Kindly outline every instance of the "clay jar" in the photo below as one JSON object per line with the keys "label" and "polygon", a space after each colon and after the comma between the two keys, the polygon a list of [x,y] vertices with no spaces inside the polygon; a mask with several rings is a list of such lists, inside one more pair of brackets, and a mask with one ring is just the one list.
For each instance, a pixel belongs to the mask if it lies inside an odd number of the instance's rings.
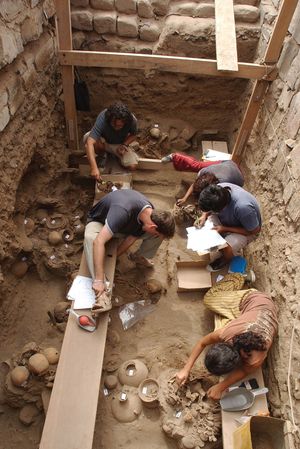
{"label": "clay jar", "polygon": [[148,378],[141,382],[141,383],[138,388],[138,394],[142,402],[146,407],[150,408],[154,408],[158,407],[159,403],[158,396],[159,389],[159,385],[157,381],[156,380],[151,378]]}
{"label": "clay jar", "polygon": [[159,125],[154,125],[150,130],[149,132],[151,137],[156,138],[154,139],[159,139],[161,135],[161,132],[158,126]]}
{"label": "clay jar", "polygon": [[85,227],[82,222],[78,219],[73,223],[74,233],[78,236],[82,236],[84,235]]}
{"label": "clay jar", "polygon": [[51,245],[56,246],[62,242],[62,233],[57,231],[53,231],[49,233],[48,237],[48,241]]}
{"label": "clay jar", "polygon": [[59,359],[59,351],[55,348],[51,347],[44,349],[43,353],[50,364],[57,364]]}
{"label": "clay jar", "polygon": [[47,359],[44,354],[37,353],[30,357],[28,363],[28,367],[30,371],[34,374],[38,375],[42,375],[46,373],[49,367],[49,363]]}
{"label": "clay jar", "polygon": [[24,223],[24,227],[25,233],[27,236],[31,234],[34,230],[35,224],[33,220],[34,219],[29,218],[25,218]]}
{"label": "clay jar", "polygon": [[66,243],[72,242],[74,238],[74,234],[72,230],[70,229],[66,229],[62,231],[62,240]]}
{"label": "clay jar", "polygon": [[47,217],[46,220],[46,225],[48,228],[49,229],[60,229],[65,227],[67,223],[67,221],[65,217],[61,214],[56,214],[49,217]]}
{"label": "clay jar", "polygon": [[28,269],[28,264],[24,261],[18,261],[20,262],[15,262],[12,266],[11,270],[14,275],[18,278],[22,278],[26,273]]}
{"label": "clay jar", "polygon": [[19,387],[25,384],[30,374],[27,368],[23,366],[17,366],[12,370],[10,374],[12,383],[16,386]]}
{"label": "clay jar", "polygon": [[147,378],[148,374],[148,369],[144,363],[139,360],[135,359],[134,360],[130,360],[123,363],[120,367],[118,372],[118,376],[121,384],[123,384],[131,386],[138,387],[143,380]]}
{"label": "clay jar", "polygon": [[115,418],[120,422],[126,423],[127,422],[131,422],[138,418],[142,410],[142,405],[141,401],[137,395],[133,393],[129,392],[129,393],[120,392],[112,397],[111,408],[112,406],[112,412]]}

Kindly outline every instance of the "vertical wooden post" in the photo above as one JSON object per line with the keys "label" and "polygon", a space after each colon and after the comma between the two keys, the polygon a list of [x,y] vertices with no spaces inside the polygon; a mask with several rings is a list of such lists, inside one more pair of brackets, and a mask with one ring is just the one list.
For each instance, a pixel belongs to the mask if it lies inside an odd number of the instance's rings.
{"label": "vertical wooden post", "polygon": [[[73,66],[62,66],[62,78],[66,123],[68,143],[70,149],[77,150],[78,148],[78,139],[77,116],[74,92],[74,81]],[[57,36],[60,50],[72,50],[72,35],[70,11],[70,0],[56,0],[57,26]]]}
{"label": "vertical wooden post", "polygon": [[[259,80],[255,82],[252,93],[236,140],[232,155],[232,159],[238,163],[241,159],[252,130],[265,93],[268,86],[269,82],[264,80]],[[298,2],[298,0],[283,0],[274,27],[264,58],[264,63],[268,64],[271,63],[277,63],[288,28]]]}

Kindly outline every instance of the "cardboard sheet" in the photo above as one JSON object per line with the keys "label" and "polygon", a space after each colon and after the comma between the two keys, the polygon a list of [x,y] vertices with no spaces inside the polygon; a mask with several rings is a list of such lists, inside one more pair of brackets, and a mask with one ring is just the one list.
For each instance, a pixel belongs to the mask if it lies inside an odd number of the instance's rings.
{"label": "cardboard sheet", "polygon": [[177,269],[178,291],[195,291],[210,288],[212,285],[211,273],[206,270],[206,263],[202,261],[181,261],[176,263]]}

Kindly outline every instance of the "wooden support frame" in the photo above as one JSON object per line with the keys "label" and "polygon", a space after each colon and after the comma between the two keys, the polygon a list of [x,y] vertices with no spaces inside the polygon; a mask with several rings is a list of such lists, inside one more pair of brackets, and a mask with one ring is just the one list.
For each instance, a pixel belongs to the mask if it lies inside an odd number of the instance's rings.
{"label": "wooden support frame", "polygon": [[276,78],[277,72],[276,67],[272,65],[264,65],[248,63],[238,63],[238,69],[236,72],[230,71],[218,71],[217,60],[194,58],[177,57],[160,55],[150,55],[127,53],[108,52],[72,51],[59,51],[59,61],[62,66],[73,66],[116,68],[150,70],[156,70],[180,73],[185,73],[202,76],[210,76],[234,78],[257,79],[263,79],[272,80]]}
{"label": "wooden support frame", "polygon": [[[267,88],[269,84],[268,81],[260,80],[255,82],[252,93],[247,106],[246,110],[233,150],[232,159],[236,162],[241,162],[242,157],[252,130]],[[292,18],[298,2],[298,0],[283,0],[268,46],[265,54],[264,61],[265,64],[273,64],[277,62],[281,51],[284,39],[288,30],[289,25]]]}
{"label": "wooden support frame", "polygon": [[233,0],[215,0],[215,24],[216,44],[217,66],[218,70],[223,71],[228,70],[238,72],[238,63],[237,48],[235,24],[234,13]]}
{"label": "wooden support frame", "polygon": [[[62,66],[62,79],[64,100],[67,135],[69,148],[77,151],[78,147],[77,115],[74,92],[74,81],[73,66]],[[56,7],[57,19],[56,21],[59,49],[64,50],[72,50],[72,32],[70,14],[70,0],[56,0]]]}

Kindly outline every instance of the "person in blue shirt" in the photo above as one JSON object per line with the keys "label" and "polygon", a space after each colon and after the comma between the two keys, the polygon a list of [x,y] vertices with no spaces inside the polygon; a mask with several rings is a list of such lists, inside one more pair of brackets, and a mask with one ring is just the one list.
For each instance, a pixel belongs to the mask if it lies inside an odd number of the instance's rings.
{"label": "person in blue shirt", "polygon": [[85,134],[83,140],[91,169],[91,175],[99,182],[101,178],[100,173],[96,160],[96,153],[100,153],[107,152],[115,155],[120,161],[121,165],[131,170],[136,169],[138,162],[138,158],[135,152],[129,145],[136,139],[137,129],[137,119],[129,110],[127,106],[119,102],[113,104],[99,114],[91,131]]}

